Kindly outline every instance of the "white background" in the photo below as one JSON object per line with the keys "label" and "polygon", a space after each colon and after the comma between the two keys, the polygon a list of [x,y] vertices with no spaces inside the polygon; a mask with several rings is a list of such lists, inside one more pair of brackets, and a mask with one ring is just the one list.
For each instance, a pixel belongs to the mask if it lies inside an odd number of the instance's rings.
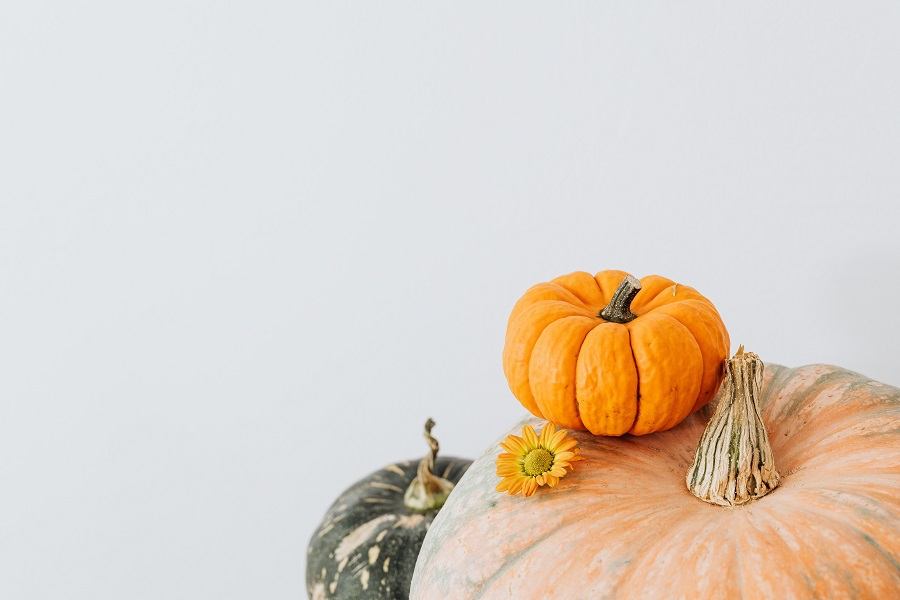
{"label": "white background", "polygon": [[508,311],[528,286],[574,270],[624,269],[640,276],[656,272],[697,288],[716,303],[737,343],[783,365],[832,362],[900,386],[897,352],[900,325],[900,4],[888,2],[755,3],[753,9],[704,4],[491,3],[179,2],[5,3],[0,18],[0,595],[4,598],[303,598],[305,543],[332,500],[351,482],[392,461],[422,455],[421,423],[431,415],[446,453],[475,457],[523,412],[506,387],[500,360]]}

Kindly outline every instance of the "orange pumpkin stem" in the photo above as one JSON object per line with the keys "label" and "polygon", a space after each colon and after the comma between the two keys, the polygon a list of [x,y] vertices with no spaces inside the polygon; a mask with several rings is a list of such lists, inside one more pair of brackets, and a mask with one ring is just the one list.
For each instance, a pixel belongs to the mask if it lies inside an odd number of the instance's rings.
{"label": "orange pumpkin stem", "polygon": [[436,423],[430,417],[426,422],[424,435],[431,451],[419,463],[416,476],[407,489],[404,496],[404,504],[410,509],[423,511],[439,509],[443,505],[454,486],[452,482],[435,475],[433,471],[439,448],[439,442],[430,434]]}
{"label": "orange pumpkin stem", "polygon": [[628,274],[620,283],[607,306],[601,310],[598,316],[603,319],[610,322],[622,324],[627,323],[637,318],[637,315],[631,312],[630,306],[635,297],[642,288],[640,281],[634,277]]}

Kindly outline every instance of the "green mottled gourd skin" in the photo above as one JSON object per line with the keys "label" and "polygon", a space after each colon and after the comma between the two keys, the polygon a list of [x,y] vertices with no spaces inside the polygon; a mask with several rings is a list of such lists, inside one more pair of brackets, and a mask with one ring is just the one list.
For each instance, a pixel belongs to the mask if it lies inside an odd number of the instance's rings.
{"label": "green mottled gourd skin", "polygon": [[[311,600],[338,599],[408,599],[413,571],[421,544],[439,509],[423,511],[408,508],[404,503],[404,494],[416,476],[419,461],[415,460],[388,466],[359,481],[344,492],[332,505],[310,541],[307,552],[307,592]],[[453,457],[438,457],[434,463],[434,474],[456,484],[473,461]]]}

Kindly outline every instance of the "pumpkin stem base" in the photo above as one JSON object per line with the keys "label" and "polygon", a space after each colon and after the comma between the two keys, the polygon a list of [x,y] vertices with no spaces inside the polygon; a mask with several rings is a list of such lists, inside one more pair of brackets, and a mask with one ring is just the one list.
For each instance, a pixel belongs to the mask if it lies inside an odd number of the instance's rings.
{"label": "pumpkin stem base", "polygon": [[735,356],[725,361],[725,378],[721,399],[699,443],[695,458],[686,478],[688,490],[702,501],[723,506],[735,506],[761,498],[773,490],[781,480],[776,469],[767,433],[761,418],[758,401],[764,365],[755,353],[744,353],[742,345]]}
{"label": "pumpkin stem base", "polygon": [[439,449],[439,442],[430,434],[435,423],[430,417],[425,424],[425,437],[431,451],[419,463],[416,476],[408,487],[404,495],[404,505],[413,510],[422,511],[435,510],[441,508],[454,487],[453,483],[434,474],[434,465]]}
{"label": "pumpkin stem base", "polygon": [[607,306],[600,311],[598,317],[611,322],[623,324],[632,321],[638,317],[630,310],[630,306],[636,295],[642,288],[640,281],[634,277],[628,274],[619,285]]}

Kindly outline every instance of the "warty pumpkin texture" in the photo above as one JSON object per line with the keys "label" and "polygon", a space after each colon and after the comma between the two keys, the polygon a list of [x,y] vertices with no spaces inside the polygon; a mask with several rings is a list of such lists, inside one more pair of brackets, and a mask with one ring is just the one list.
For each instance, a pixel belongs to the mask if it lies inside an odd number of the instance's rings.
{"label": "warty pumpkin texture", "polygon": [[527,410],[564,428],[589,431],[597,435],[616,436],[628,433],[639,435],[670,429],[711,400],[722,380],[722,362],[728,355],[730,342],[724,323],[713,304],[693,288],[654,274],[638,280],[624,271],[607,270],[595,275],[578,271],[531,287],[515,305],[509,317],[503,354],[503,369],[512,392]]}
{"label": "warty pumpkin texture", "polygon": [[[845,598],[878,599],[897,598],[900,590],[900,390],[835,366],[815,365],[792,369],[767,364],[760,379],[759,410],[780,476],[777,486],[763,497],[733,507],[710,504],[694,497],[685,483],[712,410],[704,408],[673,429],[648,436],[601,437],[573,431],[585,459],[556,489],[542,488],[531,498],[496,493],[495,459],[500,448],[495,444],[471,466],[434,522],[424,542],[412,581],[412,600],[481,598],[564,599],[645,598]],[[517,433],[525,423],[540,429],[545,421],[529,416],[510,430]]]}

